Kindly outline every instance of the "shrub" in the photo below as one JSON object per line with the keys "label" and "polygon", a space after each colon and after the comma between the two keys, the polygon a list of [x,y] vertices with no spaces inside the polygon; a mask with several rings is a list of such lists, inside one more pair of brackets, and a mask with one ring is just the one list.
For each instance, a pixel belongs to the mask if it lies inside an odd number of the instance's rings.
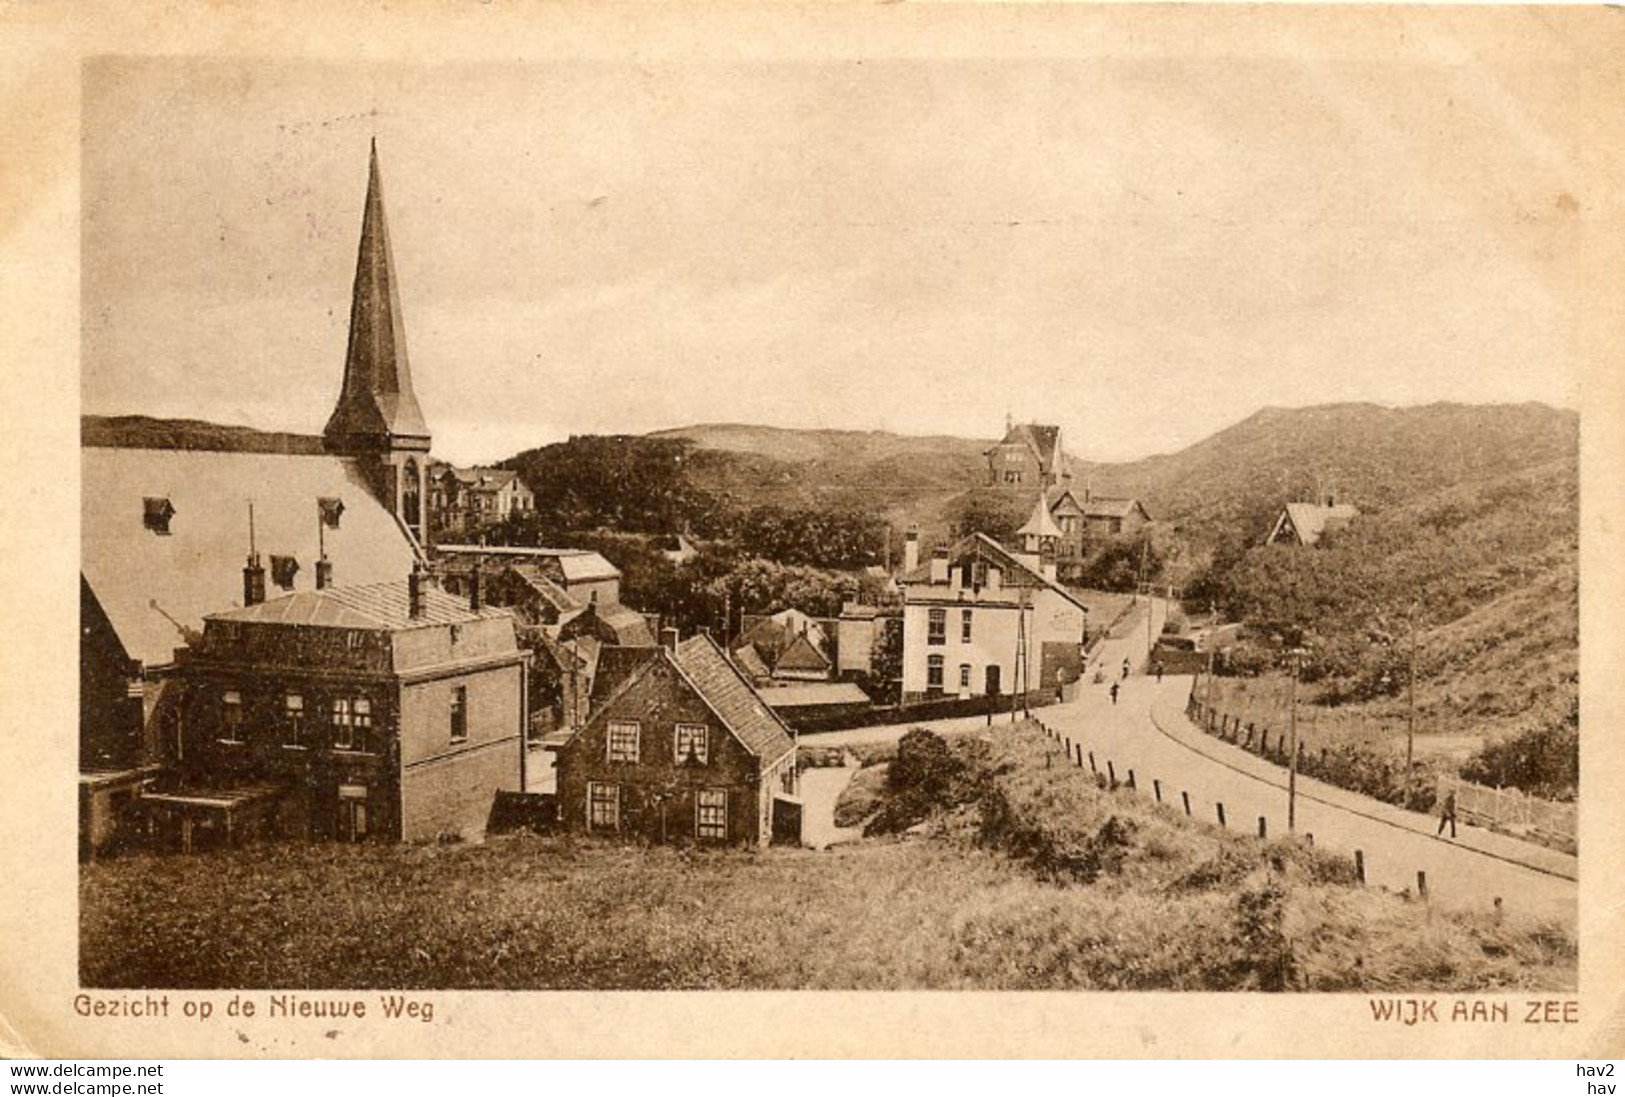
{"label": "shrub", "polygon": [[1577,700],[1558,724],[1531,729],[1485,746],[1462,765],[1461,774],[1466,780],[1497,787],[1512,786],[1534,795],[1566,800],[1574,798],[1578,784],[1579,745],[1578,707]]}
{"label": "shrub", "polygon": [[865,834],[885,834],[901,832],[925,820],[933,811],[964,802],[967,796],[960,786],[966,768],[941,736],[922,728],[915,728],[903,735],[897,745],[896,757],[889,764],[886,781],[887,796],[866,828]]}

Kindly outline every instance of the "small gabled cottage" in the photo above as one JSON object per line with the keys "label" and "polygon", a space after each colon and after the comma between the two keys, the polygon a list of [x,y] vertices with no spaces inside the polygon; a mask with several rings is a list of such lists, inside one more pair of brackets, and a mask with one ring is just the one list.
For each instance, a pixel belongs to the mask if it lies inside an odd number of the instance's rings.
{"label": "small gabled cottage", "polygon": [[560,820],[567,828],[598,834],[637,836],[649,842],[766,845],[775,836],[799,841],[799,805],[795,738],[709,636],[642,650],[607,696],[596,689],[593,710],[585,725],[558,749],[558,794]]}
{"label": "small gabled cottage", "polygon": [[1334,533],[1346,527],[1361,514],[1358,508],[1350,504],[1336,502],[1335,497],[1327,495],[1322,502],[1308,503],[1289,503],[1282,511],[1266,540],[1266,544],[1281,544],[1301,546],[1317,546],[1326,533]]}

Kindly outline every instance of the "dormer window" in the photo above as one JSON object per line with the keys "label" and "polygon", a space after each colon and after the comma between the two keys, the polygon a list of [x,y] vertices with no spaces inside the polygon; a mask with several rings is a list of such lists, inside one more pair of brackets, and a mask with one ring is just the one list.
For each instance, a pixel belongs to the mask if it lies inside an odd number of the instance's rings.
{"label": "dormer window", "polygon": [[158,535],[170,535],[170,521],[176,511],[167,497],[148,497],[143,499],[143,522],[146,529]]}
{"label": "dormer window", "polygon": [[326,528],[336,529],[340,527],[340,522],[344,509],[343,501],[337,498],[323,497],[318,499],[318,504],[321,522]]}
{"label": "dormer window", "polygon": [[292,556],[271,555],[271,571],[273,582],[279,587],[285,590],[292,590],[299,569],[299,565],[296,558]]}

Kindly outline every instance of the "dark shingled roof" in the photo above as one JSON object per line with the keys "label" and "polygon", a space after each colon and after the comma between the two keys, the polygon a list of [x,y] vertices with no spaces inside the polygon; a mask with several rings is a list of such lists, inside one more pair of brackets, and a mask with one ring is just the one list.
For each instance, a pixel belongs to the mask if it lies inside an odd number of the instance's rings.
{"label": "dark shingled roof", "polygon": [[1057,450],[1061,427],[1054,425],[1032,424],[1013,424],[998,446],[1019,445],[1027,447],[1035,456],[1042,471],[1059,474],[1061,462]]}
{"label": "dark shingled roof", "polygon": [[656,646],[632,647],[610,645],[599,648],[597,665],[592,682],[590,705],[595,710],[646,664],[660,657],[662,649]]}
{"label": "dark shingled roof", "polygon": [[323,433],[324,440],[337,450],[348,451],[356,440],[408,437],[428,441],[429,432],[412,386],[400,303],[386,220],[375,142],[369,160],[369,175],[354,285],[349,337],[341,395]]}
{"label": "dark shingled roof", "polygon": [[763,702],[760,696],[710,637],[699,634],[678,644],[673,660],[684,676],[746,748],[765,762],[775,761],[794,748],[794,740],[788,729]]}
{"label": "dark shingled roof", "polygon": [[796,637],[783,651],[775,665],[775,670],[792,670],[826,672],[830,669],[830,660],[805,633]]}

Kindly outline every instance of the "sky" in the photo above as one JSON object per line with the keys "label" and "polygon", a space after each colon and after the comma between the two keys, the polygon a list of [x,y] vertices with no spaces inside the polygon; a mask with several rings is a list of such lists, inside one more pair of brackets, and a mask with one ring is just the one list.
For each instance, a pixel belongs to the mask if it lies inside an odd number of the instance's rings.
{"label": "sky", "polygon": [[1075,456],[1120,461],[1182,448],[1268,405],[1536,401],[1577,408],[1580,259],[1594,176],[1562,63],[1465,58],[1448,41],[1396,35],[1392,47],[1308,60],[1227,50],[991,60],[563,61],[431,65],[101,58],[84,71],[82,408],[86,413],[179,416],[319,433],[339,391],[370,138],[376,136],[414,382],[440,455],[467,464],[583,433],[640,432],[706,421],[996,437],[1006,418],[1059,423]]}

